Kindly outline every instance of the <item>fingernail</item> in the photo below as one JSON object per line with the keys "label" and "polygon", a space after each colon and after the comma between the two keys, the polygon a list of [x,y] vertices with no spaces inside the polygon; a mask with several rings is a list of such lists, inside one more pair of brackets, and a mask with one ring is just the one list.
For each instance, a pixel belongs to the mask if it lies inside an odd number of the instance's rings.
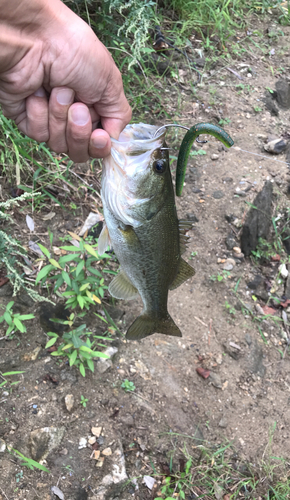
{"label": "fingernail", "polygon": [[83,125],[87,124],[87,123],[90,118],[90,114],[88,108],[84,105],[79,105],[75,107],[74,107],[70,110],[72,121],[77,125]]}
{"label": "fingernail", "polygon": [[95,148],[98,149],[103,149],[107,144],[107,139],[104,137],[93,137],[92,139],[92,143]]}
{"label": "fingernail", "polygon": [[62,89],[58,91],[56,95],[57,102],[62,105],[66,105],[70,104],[73,100],[73,90],[69,89]]}
{"label": "fingernail", "polygon": [[39,97],[46,97],[46,93],[43,87],[41,87],[35,91],[33,95]]}

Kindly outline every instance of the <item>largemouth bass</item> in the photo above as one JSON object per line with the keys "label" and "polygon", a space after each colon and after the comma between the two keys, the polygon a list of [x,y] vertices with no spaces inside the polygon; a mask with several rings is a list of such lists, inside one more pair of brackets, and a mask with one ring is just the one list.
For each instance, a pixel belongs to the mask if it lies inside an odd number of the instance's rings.
{"label": "largemouth bass", "polygon": [[141,314],[128,329],[126,337],[133,340],[140,339],[155,333],[159,333],[181,337],[181,332],[170,316],[167,309],[168,291],[177,287],[194,275],[194,270],[181,256],[184,251],[187,238],[186,233],[193,225],[188,221],[178,221],[168,153],[165,142],[165,128],[154,137],[158,127],[142,124],[127,125],[117,141],[112,139],[111,155],[103,160],[102,187],[101,193],[106,224],[99,238],[99,254],[104,253],[108,245],[112,246],[122,269],[109,285],[109,291],[114,298],[128,300],[133,299],[140,294],[144,308]]}

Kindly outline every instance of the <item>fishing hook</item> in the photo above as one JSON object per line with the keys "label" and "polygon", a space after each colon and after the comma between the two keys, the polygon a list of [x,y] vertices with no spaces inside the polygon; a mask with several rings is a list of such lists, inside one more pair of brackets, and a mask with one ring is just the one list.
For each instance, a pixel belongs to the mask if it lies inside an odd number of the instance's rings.
{"label": "fishing hook", "polygon": [[[188,131],[189,130],[191,130],[187,127],[182,125],[176,124],[167,124],[162,126],[157,129],[153,137],[153,138],[157,136],[160,131],[164,128],[175,127],[182,128]],[[196,142],[203,144],[207,143],[208,142],[207,140],[203,141],[199,140],[199,135],[196,139]]]}

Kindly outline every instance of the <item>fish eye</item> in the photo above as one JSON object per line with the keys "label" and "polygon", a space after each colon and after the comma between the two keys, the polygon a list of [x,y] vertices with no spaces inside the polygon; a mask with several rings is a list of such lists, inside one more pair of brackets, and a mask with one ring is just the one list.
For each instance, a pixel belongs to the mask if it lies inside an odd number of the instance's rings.
{"label": "fish eye", "polygon": [[164,172],[166,168],[166,164],[165,162],[161,160],[157,160],[154,164],[154,168],[155,172],[159,174]]}

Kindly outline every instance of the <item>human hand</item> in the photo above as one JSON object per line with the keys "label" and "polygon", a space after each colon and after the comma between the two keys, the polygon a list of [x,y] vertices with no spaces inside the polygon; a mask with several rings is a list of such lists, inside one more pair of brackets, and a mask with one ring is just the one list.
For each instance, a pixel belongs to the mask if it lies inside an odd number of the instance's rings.
{"label": "human hand", "polygon": [[[28,136],[40,142],[46,142],[51,149],[58,153],[67,153],[74,162],[86,161],[90,157],[100,158],[109,155],[111,145],[110,136],[117,139],[120,133],[131,119],[131,109],[125,97],[120,73],[107,50],[88,26],[59,0],[24,0],[22,4],[27,3],[28,17],[26,23],[22,12],[21,22],[8,21],[8,33],[13,22],[13,37],[19,26],[25,26],[24,31],[26,36],[21,42],[20,49],[2,63],[0,54],[0,100],[4,114],[15,121],[19,129]],[[95,129],[100,121],[104,129]],[[13,4],[15,0],[9,0],[9,5]],[[34,17],[30,11],[36,9]]]}

